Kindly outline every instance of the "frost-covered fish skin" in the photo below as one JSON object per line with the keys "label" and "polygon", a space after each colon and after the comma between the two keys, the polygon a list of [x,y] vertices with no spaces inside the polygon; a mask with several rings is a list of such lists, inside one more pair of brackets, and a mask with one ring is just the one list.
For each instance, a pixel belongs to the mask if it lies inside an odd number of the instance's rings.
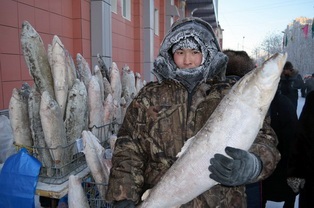
{"label": "frost-covered fish skin", "polygon": [[38,151],[38,155],[42,164],[47,170],[46,174],[50,177],[54,175],[54,170],[52,169],[53,165],[53,163],[51,155],[45,141],[44,134],[39,113],[40,109],[41,96],[39,92],[37,92],[35,85],[34,85],[28,99],[29,119],[30,123],[30,127],[32,135],[32,137],[35,149]]}
{"label": "frost-covered fish skin", "polygon": [[208,166],[210,165],[209,161],[216,153],[225,154],[224,149],[227,146],[248,150],[254,141],[262,125],[270,104],[276,92],[282,70],[287,58],[287,54],[275,54],[261,66],[248,73],[237,82],[223,99],[200,131],[186,142],[178,156],[177,160],[170,168],[155,187],[149,192],[143,194],[144,202],[137,207],[144,208],[166,208],[179,206],[188,202],[217,184],[217,182],[209,178]]}
{"label": "frost-covered fish skin", "polygon": [[76,79],[72,88],[69,92],[67,105],[66,109],[65,120],[64,122],[66,131],[67,143],[71,147],[68,149],[70,158],[68,159],[71,159],[71,157],[75,152],[73,148],[76,145],[72,145],[75,141],[81,137],[81,134],[83,130],[87,129],[87,91],[85,86],[83,82],[77,79]]}
{"label": "frost-covered fish skin", "polygon": [[69,208],[90,208],[86,194],[83,188],[81,179],[77,176],[75,175],[71,175],[69,176],[68,193],[68,202]]}
{"label": "frost-covered fish skin", "polygon": [[101,96],[101,92],[99,84],[97,77],[93,75],[90,80],[88,87],[88,98],[89,118],[89,128],[92,129],[92,133],[97,137],[102,140],[103,135],[101,135],[102,132],[100,128],[103,124],[103,114],[104,116],[103,101]]}
{"label": "frost-covered fish skin", "polygon": [[68,74],[68,83],[69,89],[71,89],[75,81],[78,77],[77,78],[77,73],[75,65],[72,57],[68,51],[69,50],[63,49],[65,50],[66,66],[67,64]]}
{"label": "frost-covered fish skin", "polygon": [[98,65],[95,65],[93,73],[94,73],[93,76],[97,77],[97,79],[99,83],[101,96],[101,100],[104,101],[105,91],[104,93],[105,88],[104,90],[104,85],[103,80],[104,82],[103,76]]}
{"label": "frost-covered fish skin", "polygon": [[100,67],[101,71],[103,77],[107,77],[106,78],[110,83],[110,71],[106,65],[104,61],[100,55],[101,54],[97,54],[97,60]]}
{"label": "frost-covered fish skin", "polygon": [[92,75],[88,62],[85,59],[79,52],[76,57],[77,67],[77,71],[79,75],[80,80],[83,81],[87,89],[88,89],[88,85]]}
{"label": "frost-covered fish skin", "polygon": [[143,86],[143,82],[141,78],[141,74],[137,72],[135,74],[135,81],[136,93],[137,93],[141,90],[144,85]]}
{"label": "frost-covered fish skin", "polygon": [[114,102],[113,98],[111,94],[108,94],[107,98],[105,99],[103,108],[104,108],[103,124],[106,125],[103,127],[103,131],[104,137],[102,138],[98,138],[102,140],[100,141],[103,142],[108,139],[110,135],[109,134],[112,127],[111,123],[113,122],[113,117],[115,112]]}
{"label": "frost-covered fish skin", "polygon": [[107,98],[108,94],[112,94],[112,88],[110,83],[105,76],[104,78],[103,76],[104,91],[104,100]]}
{"label": "frost-covered fish skin", "polygon": [[22,25],[21,42],[22,49],[24,57],[30,73],[33,78],[36,85],[41,94],[45,91],[48,91],[50,95],[54,97],[53,82],[50,65],[48,61],[47,52],[45,49],[44,44],[40,36],[37,32],[31,25],[28,21],[24,21]]}
{"label": "frost-covered fish skin", "polygon": [[51,149],[50,150],[54,163],[59,166],[69,161],[64,161],[64,158],[67,158],[65,150],[66,142],[66,134],[62,116],[60,108],[58,104],[47,91],[44,91],[41,97],[40,112],[40,117],[47,147]]}
{"label": "frost-covered fish skin", "polygon": [[112,65],[110,73],[110,79],[109,79],[111,86],[113,99],[117,100],[120,105],[120,101],[122,92],[122,86],[120,72],[115,62],[112,62]]}
{"label": "frost-covered fish skin", "polygon": [[127,103],[127,107],[129,105],[137,93],[136,87],[135,84],[135,77],[134,72],[128,67],[130,66],[124,66],[122,69],[122,76],[121,80],[122,86],[122,95],[120,96],[124,97]]}

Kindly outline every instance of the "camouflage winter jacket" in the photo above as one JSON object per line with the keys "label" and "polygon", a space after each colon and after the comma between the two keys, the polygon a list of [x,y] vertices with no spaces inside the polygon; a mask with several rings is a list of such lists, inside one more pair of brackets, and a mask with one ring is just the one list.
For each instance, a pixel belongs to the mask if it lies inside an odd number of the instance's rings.
{"label": "camouflage winter jacket", "polygon": [[[234,83],[234,81],[228,80],[223,82],[209,81],[200,84],[191,94],[178,82],[166,80],[160,84],[156,82],[151,82],[144,87],[130,105],[128,109],[123,123],[119,131],[112,161],[112,166],[107,195],[106,197],[108,201],[118,201],[126,199],[139,203],[142,195],[146,190],[153,187],[167,170],[174,162],[178,153],[186,140],[195,135],[205,123],[223,97]],[[227,187],[220,185],[216,185],[190,202],[180,207],[198,208],[215,207],[227,208],[234,207],[246,207],[245,186],[231,187]],[[256,181],[261,180],[270,175],[275,168],[280,158],[280,154],[276,148],[277,142],[277,138],[274,132],[269,125],[269,120],[265,119],[264,125],[251,148],[250,151],[259,156],[263,163],[263,169]]]}

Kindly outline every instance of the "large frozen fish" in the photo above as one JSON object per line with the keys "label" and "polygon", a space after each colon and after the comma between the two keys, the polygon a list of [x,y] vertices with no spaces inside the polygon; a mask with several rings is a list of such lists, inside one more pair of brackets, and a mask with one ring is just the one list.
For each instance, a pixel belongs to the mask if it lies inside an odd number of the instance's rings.
{"label": "large frozen fish", "polygon": [[104,198],[109,177],[109,173],[107,168],[103,165],[106,165],[103,163],[105,151],[103,147],[100,145],[99,140],[89,131],[85,131],[85,129],[82,133],[82,139],[84,148],[83,151],[85,155],[86,161],[87,164],[90,170],[94,180],[97,184],[97,187],[100,195],[103,200]]}
{"label": "large frozen fish", "polygon": [[108,94],[112,94],[112,88],[110,83],[106,77],[103,77],[104,91],[104,100],[107,98]]}
{"label": "large frozen fish", "polygon": [[126,113],[127,107],[128,107],[126,102],[124,98],[122,96],[120,104],[120,116],[121,116],[120,118],[120,123],[119,122],[119,121],[116,121],[120,124],[123,124],[122,123],[123,121]]}
{"label": "large frozen fish", "polygon": [[39,157],[42,164],[46,169],[47,176],[51,177],[52,176],[54,175],[54,170],[52,169],[53,165],[53,163],[51,155],[45,141],[44,134],[39,113],[40,109],[41,96],[39,92],[37,92],[35,85],[34,85],[28,99],[29,119],[30,123],[30,127],[35,150],[37,150],[38,157]]}
{"label": "large frozen fish", "polygon": [[135,84],[135,76],[133,71],[127,65],[122,68],[122,76],[121,80],[122,86],[122,95],[120,96],[124,97],[127,103],[127,107],[129,105],[137,93],[136,87]]}
{"label": "large frozen fish", "polygon": [[79,52],[76,57],[77,65],[77,71],[79,75],[80,80],[83,81],[86,87],[87,88],[92,75],[88,62],[85,59]]}
{"label": "large frozen fish", "polygon": [[109,79],[111,86],[112,89],[112,93],[113,99],[117,100],[120,105],[121,96],[122,92],[122,86],[120,72],[115,62],[112,62],[112,67],[110,73],[110,79]]}
{"label": "large frozen fish", "polygon": [[81,134],[83,130],[87,129],[87,91],[85,86],[83,82],[77,79],[76,79],[73,86],[70,90],[69,92],[67,105],[66,109],[65,120],[64,122],[66,131],[67,143],[69,145],[69,155],[71,160],[72,155],[76,153],[75,148],[74,150],[75,145],[73,145],[74,142],[81,137]]}
{"label": "large frozen fish", "polygon": [[136,93],[137,93],[141,90],[144,85],[143,86],[143,82],[141,78],[141,74],[137,72],[135,74],[135,81]]}
{"label": "large frozen fish", "polygon": [[104,87],[105,87],[104,85],[104,81],[103,76],[98,65],[95,65],[94,69],[93,74],[97,79],[99,83],[101,96],[101,100],[104,101],[105,92],[103,91],[105,90]]}
{"label": "large frozen fish", "polygon": [[107,80],[110,81],[110,71],[106,65],[104,61],[100,55],[101,54],[97,54],[97,58],[99,66],[100,66],[101,72],[104,78],[105,76]]}
{"label": "large frozen fish", "polygon": [[48,91],[54,98],[53,81],[50,66],[48,60],[47,53],[45,49],[44,44],[40,36],[37,32],[31,25],[28,21],[24,21],[22,25],[21,42],[22,49],[26,63],[28,67],[29,71],[33,78],[35,83],[39,90],[41,94],[45,91]]}
{"label": "large frozen fish", "polygon": [[20,89],[14,88],[12,92],[12,95],[10,99],[9,106],[9,116],[13,133],[14,139],[14,143],[17,145],[31,147],[33,144],[31,133],[29,120],[28,113],[28,95],[25,97],[21,91]]}
{"label": "large frozen fish", "polygon": [[266,114],[277,89],[282,69],[288,54],[275,54],[260,67],[250,72],[237,82],[221,102],[200,131],[186,142],[178,156],[177,160],[170,168],[155,187],[151,191],[144,193],[143,197],[144,201],[139,207],[160,208],[166,208],[177,207],[188,202],[218,183],[210,178],[208,168],[210,159],[217,153],[225,154],[224,150],[226,146],[230,146],[241,149],[248,150],[254,141],[263,123]]}
{"label": "large frozen fish", "polygon": [[93,130],[92,131],[95,136],[101,139],[103,135],[101,135],[102,132],[100,128],[103,124],[103,117],[104,113],[103,104],[104,101],[102,100],[101,91],[97,77],[93,75],[90,80],[88,87],[88,98],[89,118],[89,128]]}
{"label": "large frozen fish", "polygon": [[40,112],[40,117],[44,134],[44,137],[48,148],[50,148],[50,152],[53,160],[59,167],[69,161],[64,161],[66,154],[67,154],[65,150],[66,144],[66,134],[62,116],[61,114],[61,110],[58,104],[47,91],[44,91],[41,97]]}
{"label": "large frozen fish", "polygon": [[110,133],[110,131],[112,127],[111,123],[113,122],[113,118],[115,111],[114,101],[112,96],[113,95],[109,94],[108,95],[104,102],[104,114],[103,121],[104,127],[102,127],[103,129],[103,138],[98,138],[103,142],[109,139]]}
{"label": "large frozen fish", "polygon": [[69,89],[71,89],[75,81],[78,77],[77,78],[77,73],[75,65],[72,57],[70,53],[65,49],[64,48],[65,52],[66,64],[67,66],[69,78],[68,79],[68,83]]}
{"label": "large frozen fish", "polygon": [[68,91],[69,87],[68,88],[69,83],[68,79],[69,79],[67,63],[66,64],[66,59],[64,46],[58,36],[54,35],[52,42],[51,49],[51,54],[49,53],[51,56],[51,71],[53,78],[55,97],[56,100],[60,107],[63,119],[64,115],[66,107]]}
{"label": "large frozen fish", "polygon": [[68,202],[69,208],[90,208],[86,194],[83,188],[81,179],[77,176],[75,175],[71,175],[69,176],[68,193]]}

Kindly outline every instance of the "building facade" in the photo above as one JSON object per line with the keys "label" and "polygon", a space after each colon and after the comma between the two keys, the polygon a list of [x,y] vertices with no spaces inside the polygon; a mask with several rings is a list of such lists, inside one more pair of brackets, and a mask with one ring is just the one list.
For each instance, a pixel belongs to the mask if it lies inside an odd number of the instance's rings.
{"label": "building facade", "polygon": [[222,45],[222,31],[217,22],[218,0],[103,0],[1,0],[0,7],[0,112],[7,111],[13,88],[20,88],[25,81],[32,86],[33,81],[25,62],[21,47],[20,38],[23,21],[27,21],[32,25],[42,38],[46,48],[52,41],[54,35],[58,36],[75,61],[78,52],[89,62],[91,70],[97,63],[97,53],[101,56],[109,68],[114,61],[120,69],[127,64],[134,72],[138,72],[148,82],[154,80],[151,70],[153,66],[153,62],[158,53],[159,47],[166,32],[174,21],[181,17],[193,15],[202,18],[213,26]]}

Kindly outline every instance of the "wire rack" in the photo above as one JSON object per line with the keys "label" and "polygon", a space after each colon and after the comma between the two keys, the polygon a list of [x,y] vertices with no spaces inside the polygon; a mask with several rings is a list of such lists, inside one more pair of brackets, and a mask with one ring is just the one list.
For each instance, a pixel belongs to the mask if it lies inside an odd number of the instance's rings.
{"label": "wire rack", "polygon": [[112,204],[105,201],[99,194],[97,186],[101,185],[102,186],[108,186],[108,184],[101,184],[95,183],[92,177],[90,176],[89,176],[85,178],[82,183],[84,191],[85,191],[89,204],[91,208],[112,208],[113,206]]}
{"label": "wire rack", "polygon": [[[31,147],[27,146],[22,146],[15,144],[17,150],[21,149],[22,147],[26,148],[29,152],[31,154],[41,162],[42,166],[40,171],[38,181],[49,184],[57,184],[55,185],[61,184],[68,180],[68,175],[75,175],[80,172],[87,167],[84,153],[80,152],[77,152],[77,141],[65,146],[59,146],[55,148],[42,147],[32,146]],[[63,152],[65,156],[67,153],[67,160],[61,163],[56,163],[55,160],[55,154],[54,156],[56,150]],[[50,153],[49,156],[51,156],[51,164],[47,165],[43,161],[42,151],[46,151],[47,154]],[[77,153],[72,154],[70,153],[76,152]]]}
{"label": "wire rack", "polygon": [[[87,167],[85,156],[83,152],[81,152],[81,146],[80,139],[79,139],[65,146],[60,146],[53,148],[34,146],[21,146],[17,144],[14,144],[17,150],[21,149],[22,147],[26,148],[29,152],[31,154],[41,162],[42,166],[40,171],[38,180],[43,183],[50,184],[58,185],[63,183],[68,180],[68,175],[75,175],[83,170]],[[89,129],[100,140],[102,146],[106,148],[109,146],[108,141],[111,135],[116,134],[121,125],[114,121],[108,124],[100,126],[94,126]],[[55,151],[61,151],[64,155],[62,158],[65,160],[57,164],[55,158]],[[52,162],[51,164],[45,164],[43,157],[43,153],[44,151],[51,156]]]}

